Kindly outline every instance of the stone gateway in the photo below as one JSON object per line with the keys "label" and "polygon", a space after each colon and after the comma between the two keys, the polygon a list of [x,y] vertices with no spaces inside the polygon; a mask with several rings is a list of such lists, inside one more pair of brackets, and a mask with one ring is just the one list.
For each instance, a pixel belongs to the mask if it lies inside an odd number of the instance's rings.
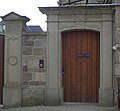
{"label": "stone gateway", "polygon": [[120,15],[120,4],[117,0],[112,3],[112,1],[105,1],[109,4],[84,4],[78,3],[70,5],[66,5],[62,4],[66,1],[60,1],[61,5],[58,7],[39,7],[39,9],[42,13],[47,15],[47,32],[31,32],[25,23],[29,21],[29,18],[20,15],[12,12],[2,17],[3,21],[5,21],[5,25],[4,66],[4,73],[3,98],[2,102],[4,106],[22,106],[45,105],[60,105],[66,102],[94,103],[103,106],[119,106],[120,102],[119,92],[120,80]]}
{"label": "stone gateway", "polygon": [[[84,102],[95,102],[96,104],[97,100],[99,104],[103,106],[112,106],[113,104],[113,95],[114,93],[113,88],[113,84],[112,61],[112,47],[113,27],[114,23],[113,22],[113,16],[115,8],[116,7],[110,6],[72,6],[68,7],[63,7],[39,8],[43,13],[47,14],[48,18],[47,21],[48,25],[48,32],[49,32],[47,36],[48,41],[47,64],[47,78],[46,85],[47,83],[46,96],[47,96],[46,100],[46,104],[49,105],[59,104],[62,102],[66,101],[64,98],[71,98],[72,99],[67,99],[67,101],[68,102],[72,101],[73,102],[77,101]],[[64,66],[65,75],[66,79],[66,83],[69,85],[65,85],[65,89],[62,85],[62,71],[63,66]],[[81,54],[88,54],[89,57],[87,58],[80,57],[81,61],[73,58],[79,56],[77,55],[82,56]],[[91,38],[93,40],[94,35],[100,41],[96,42],[94,40],[91,46],[91,42]],[[62,53],[66,53],[70,55],[66,55],[66,59],[62,57]],[[64,46],[65,49],[62,49],[63,43],[62,38],[67,46]],[[75,100],[75,94],[77,97],[77,93],[79,98],[81,98],[81,100]],[[76,31],[80,34],[72,34],[73,31]],[[67,30],[67,34],[62,36],[62,34]],[[97,33],[92,33],[92,32],[96,31],[100,34],[97,35]],[[75,38],[77,42],[73,44],[73,42],[75,42],[74,38]],[[63,52],[62,50],[66,50],[68,52]],[[70,56],[69,62],[67,62],[67,60]],[[93,82],[97,80],[98,84]],[[87,59],[90,62],[92,63],[87,63]],[[91,87],[90,91],[87,87]],[[92,97],[92,95],[96,95],[96,97]],[[78,45],[75,48],[74,44]],[[78,65],[77,65],[78,60],[80,65]],[[90,96],[86,93],[89,92]],[[88,49],[91,47],[91,51]],[[79,70],[76,69],[79,66]],[[91,68],[90,68],[86,66],[91,66]],[[77,39],[78,36],[80,40]],[[78,52],[75,51],[78,49]],[[99,59],[99,55],[100,57],[100,62]],[[86,40],[89,38],[90,40]],[[66,39],[66,43],[64,39]],[[92,54],[91,52],[95,52]],[[96,57],[98,57],[98,61],[97,59]],[[91,82],[89,81],[87,80],[91,80]],[[94,45],[97,44],[98,46]],[[64,65],[61,64],[65,64],[65,67]],[[74,83],[79,82],[76,84]],[[91,83],[91,86],[87,86],[90,85]],[[74,37],[71,36],[74,35]],[[65,63],[63,62],[66,61]],[[95,72],[92,71],[94,70]],[[97,76],[94,75],[99,75]]]}

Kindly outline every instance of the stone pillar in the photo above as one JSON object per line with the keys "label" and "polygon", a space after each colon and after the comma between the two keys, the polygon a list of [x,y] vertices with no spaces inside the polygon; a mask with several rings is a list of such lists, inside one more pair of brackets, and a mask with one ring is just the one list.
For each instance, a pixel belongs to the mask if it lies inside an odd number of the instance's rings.
{"label": "stone pillar", "polygon": [[26,21],[30,20],[27,17],[21,16],[13,12],[12,12],[1,18],[5,21],[5,49],[4,66],[4,79],[3,96],[3,104],[5,107],[16,106],[21,106],[21,73],[21,59],[22,55],[21,48],[22,47],[21,43],[23,27],[25,26]]}
{"label": "stone pillar", "polygon": [[102,26],[103,24],[103,30],[101,34],[102,34],[103,38],[102,37],[103,41],[102,39],[103,42],[101,42],[101,47],[102,45],[101,50],[102,50],[101,53],[101,64],[100,68],[102,69],[102,72],[99,73],[101,73],[100,76],[100,82],[99,97],[99,104],[102,106],[113,106],[113,82],[112,67],[112,61],[111,63],[112,59],[112,32],[111,34],[112,30],[112,22],[108,20],[112,18],[112,16],[110,15],[104,14],[103,17],[103,21]]}
{"label": "stone pillar", "polygon": [[60,83],[60,76],[59,63],[58,59],[59,61],[59,54],[60,56],[59,52],[60,48],[59,50],[59,38],[58,33],[59,35],[58,26],[58,22],[49,22],[52,21],[56,21],[58,20],[58,16],[56,15],[52,16],[54,15],[48,15],[48,32],[47,37],[48,35],[47,39],[48,43],[46,44],[48,44],[47,49],[47,61],[48,59],[47,66],[47,83],[46,98],[46,105],[60,105],[61,101],[61,88],[62,90]]}

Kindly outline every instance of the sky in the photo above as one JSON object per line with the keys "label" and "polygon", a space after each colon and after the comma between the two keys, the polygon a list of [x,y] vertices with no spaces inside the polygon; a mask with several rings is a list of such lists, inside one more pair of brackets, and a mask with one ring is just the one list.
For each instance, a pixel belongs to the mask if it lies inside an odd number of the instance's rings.
{"label": "sky", "polygon": [[[54,6],[58,6],[57,1],[58,0],[2,0],[0,3],[0,16],[3,16],[13,11],[14,12],[22,16],[26,16],[31,19],[30,20],[27,24],[28,25],[40,25],[43,30],[45,31],[47,30],[46,27],[46,15],[42,14],[39,10],[38,7],[43,7]],[[1,18],[0,21],[2,20]]]}

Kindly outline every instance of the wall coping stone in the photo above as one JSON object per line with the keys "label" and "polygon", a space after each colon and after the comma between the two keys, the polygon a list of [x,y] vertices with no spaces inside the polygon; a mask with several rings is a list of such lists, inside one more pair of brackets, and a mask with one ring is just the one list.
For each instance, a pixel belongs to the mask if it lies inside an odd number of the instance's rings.
{"label": "wall coping stone", "polygon": [[24,32],[23,31],[22,36],[42,36],[40,35],[45,36],[47,35],[47,32]]}

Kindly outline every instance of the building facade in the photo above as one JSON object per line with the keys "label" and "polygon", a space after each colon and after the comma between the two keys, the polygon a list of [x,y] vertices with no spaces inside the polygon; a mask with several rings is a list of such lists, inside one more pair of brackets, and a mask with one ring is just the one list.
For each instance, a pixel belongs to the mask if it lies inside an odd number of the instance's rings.
{"label": "building facade", "polygon": [[47,32],[34,33],[32,32],[26,32],[26,22],[30,20],[26,17],[17,14],[13,12],[6,15],[7,16],[2,17],[5,22],[6,28],[5,32],[4,67],[4,75],[3,98],[3,106],[21,106],[44,105],[60,105],[66,102],[94,103],[100,104],[102,106],[119,106],[119,97],[120,65],[119,61],[120,55],[119,49],[120,45],[120,23],[119,19],[120,15],[120,8],[119,1],[115,0],[113,4],[107,4],[97,5],[93,4],[83,5],[76,5],[53,7],[39,7],[39,9],[42,13],[47,15]]}

